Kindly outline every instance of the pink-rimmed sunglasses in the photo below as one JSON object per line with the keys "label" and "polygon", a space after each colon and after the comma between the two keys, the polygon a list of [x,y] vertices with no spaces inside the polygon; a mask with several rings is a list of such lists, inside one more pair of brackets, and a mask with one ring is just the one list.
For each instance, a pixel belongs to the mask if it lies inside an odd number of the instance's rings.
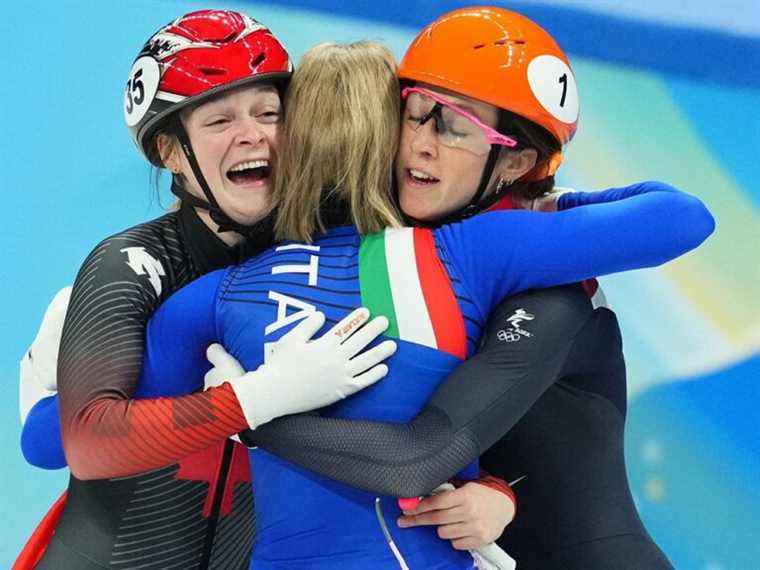
{"label": "pink-rimmed sunglasses", "polygon": [[518,144],[516,140],[499,132],[485,124],[471,113],[449,102],[442,97],[422,88],[414,87],[407,87],[402,90],[401,97],[406,103],[404,118],[405,122],[411,123],[412,129],[416,131],[433,117],[435,121],[435,129],[440,143],[449,147],[464,149],[478,155],[483,155],[489,152],[493,144],[512,148]]}

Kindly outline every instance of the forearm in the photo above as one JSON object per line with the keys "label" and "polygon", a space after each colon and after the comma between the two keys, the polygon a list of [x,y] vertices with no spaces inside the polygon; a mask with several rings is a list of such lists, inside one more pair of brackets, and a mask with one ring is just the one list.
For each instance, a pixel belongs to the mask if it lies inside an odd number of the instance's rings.
{"label": "forearm", "polygon": [[[520,295],[505,303],[487,326],[483,350],[472,359],[462,364],[440,387],[424,410],[410,423],[404,425],[303,416],[284,418],[248,433],[248,443],[262,447],[302,466],[357,487],[378,493],[404,497],[426,494],[467,465],[511,428],[559,374],[574,337],[591,312],[587,297],[578,289],[563,288]],[[501,339],[505,320],[516,308],[524,308],[541,316],[533,324],[531,336],[509,344]]]}
{"label": "forearm", "polygon": [[556,210],[560,211],[587,205],[616,202],[636,196],[654,192],[659,192],[680,193],[676,189],[666,184],[658,182],[643,182],[627,186],[612,188],[596,191],[580,191],[572,190],[563,192],[556,197]]}
{"label": "forearm", "polygon": [[94,401],[69,421],[64,440],[66,455],[72,473],[80,479],[94,479],[124,476],[168,465],[226,438],[248,427],[238,400],[228,384],[201,393],[171,398],[158,398],[141,400],[105,399]]}
{"label": "forearm", "polygon": [[[121,244],[109,244],[107,239],[104,252],[99,246],[85,263],[77,278],[63,329],[58,366],[58,381],[62,439],[67,460],[73,474],[81,479],[117,477],[163,466],[226,437],[247,426],[235,397],[229,387],[218,388],[211,392],[194,394],[202,385],[205,346],[212,335],[214,284],[198,281],[176,293],[154,314],[160,302],[152,285],[139,279],[124,262]],[[146,335],[151,317],[159,324],[151,323],[154,334]]]}
{"label": "forearm", "polygon": [[[85,415],[98,425],[90,426],[87,421],[82,422],[79,435],[75,432],[70,453],[73,473],[82,479],[122,476],[163,466],[223,439],[247,427],[234,394],[229,394],[229,386],[202,394],[179,398],[168,398],[122,402],[105,402],[100,406],[93,406]],[[58,396],[43,399],[32,409],[22,430],[21,447],[25,458],[31,465],[45,469],[59,469],[67,466],[60,429]],[[124,425],[115,425],[107,419],[113,416],[124,418]],[[101,456],[97,451],[104,448],[109,451]]]}
{"label": "forearm", "polygon": [[478,456],[478,445],[473,436],[465,431],[455,434],[447,417],[438,410],[427,408],[409,424],[397,424],[305,416],[293,416],[282,418],[244,435],[244,443],[261,447],[312,471],[361,489],[380,494],[401,497],[410,497],[426,494],[459,471]]}
{"label": "forearm", "polygon": [[611,190],[595,194],[580,193],[584,198],[574,207],[555,213],[541,213],[521,211],[489,212],[435,231],[436,244],[446,256],[452,272],[462,282],[461,286],[479,308],[481,315],[488,315],[499,300],[522,291],[578,282],[593,277],[660,265],[694,249],[714,231],[714,220],[704,204],[696,198],[661,183],[643,183],[630,189]]}
{"label": "forearm", "polygon": [[[148,329],[148,351],[140,381],[140,394],[174,396],[140,400],[102,397],[90,402],[69,422],[67,435],[77,447],[67,453],[72,469],[78,477],[108,477],[142,471],[171,463],[251,426],[255,427],[276,417],[323,407],[377,381],[385,374],[386,368],[380,363],[396,349],[390,340],[364,351],[387,327],[386,319],[370,319],[367,309],[356,310],[317,340],[312,338],[325,322],[322,312],[310,315],[280,339],[266,364],[226,383],[192,395],[181,395],[193,390],[198,385],[194,379],[204,370],[204,363],[197,360],[199,348],[209,341],[210,331],[187,343],[169,342],[169,348],[162,348],[162,331],[178,331],[166,317],[169,310],[173,311],[186,288],[167,301],[151,320]],[[105,450],[102,454],[93,453],[90,449]],[[306,378],[299,375],[305,368]]]}

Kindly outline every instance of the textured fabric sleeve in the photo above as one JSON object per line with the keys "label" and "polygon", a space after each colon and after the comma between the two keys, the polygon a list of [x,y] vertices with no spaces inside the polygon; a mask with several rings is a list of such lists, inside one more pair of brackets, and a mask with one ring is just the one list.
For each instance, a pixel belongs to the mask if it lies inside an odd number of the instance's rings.
{"label": "textured fabric sleeve", "polygon": [[523,211],[502,211],[487,213],[436,230],[436,239],[446,252],[456,271],[484,316],[505,296],[524,290],[578,282],[591,277],[635,269],[660,265],[696,247],[706,239],[714,229],[714,219],[701,201],[662,183],[648,182],[632,188],[624,188],[577,200],[588,200],[588,205],[553,213],[542,213]]}
{"label": "textured fabric sleeve", "polygon": [[[401,497],[411,497],[426,494],[460,470],[506,433],[559,375],[577,334],[591,314],[593,309],[581,287],[573,286],[525,293],[506,300],[493,315],[486,329],[481,352],[461,365],[443,383],[420,414],[410,424],[390,424],[300,415],[278,419],[247,433],[248,441],[297,464],[326,476],[369,491]],[[519,332],[514,330],[512,316],[519,310],[533,318],[520,322]]]}
{"label": "textured fabric sleeve", "polygon": [[[71,472],[80,479],[106,478],[127,475],[167,465],[246,427],[242,411],[231,389],[225,386],[197,394],[174,398],[159,398],[137,401],[133,399],[142,366],[146,323],[161,299],[161,294],[171,279],[169,263],[141,240],[136,243],[118,236],[101,243],[86,260],[76,279],[64,327],[58,365],[58,379],[62,440]],[[178,316],[174,322],[199,323],[204,311],[200,305],[196,310]]]}
{"label": "textured fabric sleeve", "polygon": [[42,399],[31,409],[22,429],[21,440],[21,446],[22,452],[27,462],[32,465],[44,469],[59,469],[67,466],[62,444],[59,415],[59,401],[57,395]]}

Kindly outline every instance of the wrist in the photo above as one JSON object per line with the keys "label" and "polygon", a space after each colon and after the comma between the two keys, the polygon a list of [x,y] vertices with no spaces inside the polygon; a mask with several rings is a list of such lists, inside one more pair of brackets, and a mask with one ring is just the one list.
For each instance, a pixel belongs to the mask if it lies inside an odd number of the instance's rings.
{"label": "wrist", "polygon": [[488,487],[505,495],[512,503],[516,515],[517,507],[517,500],[515,492],[509,484],[504,480],[489,474],[485,471],[481,471],[480,477],[472,482]]}
{"label": "wrist", "polygon": [[249,428],[254,429],[259,426],[270,421],[284,413],[276,413],[276,391],[271,390],[271,383],[262,370],[266,366],[262,366],[256,370],[248,372],[237,378],[230,379],[226,382],[235,394]]}
{"label": "wrist", "polygon": [[556,207],[557,211],[561,211],[574,208],[580,205],[577,200],[577,197],[583,193],[571,188],[559,187],[555,187],[554,191],[557,195],[556,202]]}

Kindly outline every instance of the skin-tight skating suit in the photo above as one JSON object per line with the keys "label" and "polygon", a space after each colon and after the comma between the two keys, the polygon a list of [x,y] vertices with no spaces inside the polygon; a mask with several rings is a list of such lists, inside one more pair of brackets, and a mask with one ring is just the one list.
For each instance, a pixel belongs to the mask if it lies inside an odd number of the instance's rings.
{"label": "skin-tight skating suit", "polygon": [[[145,327],[154,310],[176,290],[205,273],[235,263],[264,249],[271,243],[271,220],[266,220],[241,247],[229,248],[204,225],[192,208],[185,207],[110,237],[98,245],[85,261],[75,282],[59,355],[58,382],[62,405],[57,396],[38,402],[26,422],[22,436],[22,451],[33,465],[56,469],[66,465],[59,426],[62,422],[71,471],[66,504],[52,540],[38,569],[163,569],[248,568],[255,524],[246,449],[223,437],[208,437],[205,445],[188,446],[173,424],[178,405],[129,401],[134,397],[155,395],[136,387],[143,362]],[[204,398],[190,395],[185,421],[213,432],[192,401]],[[101,470],[87,459],[89,454],[119,467]],[[154,467],[162,469],[145,474],[133,475]],[[238,425],[246,425],[240,411]]]}
{"label": "skin-tight skating suit", "polygon": [[[220,339],[249,369],[261,363],[261,342],[275,340],[292,323],[315,305],[334,322],[352,306],[365,303],[375,312],[392,315],[390,335],[402,340],[400,352],[394,357],[391,376],[363,394],[333,408],[333,415],[407,421],[418,411],[444,373],[475,348],[485,316],[501,297],[525,288],[575,280],[598,274],[661,263],[695,246],[712,231],[712,220],[699,202],[659,184],[646,184],[592,195],[579,195],[578,204],[629,199],[549,216],[521,212],[488,215],[436,231],[404,229],[361,239],[350,229],[336,230],[312,246],[286,246],[224,274],[214,274],[185,290],[151,325],[147,362],[140,388],[150,395],[152,378],[165,380],[163,367],[170,363],[175,376],[162,390],[177,394],[198,389],[203,349],[207,343]],[[260,450],[252,452],[260,496],[256,501],[261,533],[256,551],[256,568],[287,563],[292,567],[311,567],[323,561],[328,568],[342,559],[356,561],[357,567],[382,566],[390,560],[366,500],[356,491],[304,472]],[[430,567],[467,567],[469,562],[437,540],[428,529],[411,529],[398,539],[409,559]],[[111,457],[92,458],[94,472],[117,470]],[[392,494],[407,495],[430,491],[428,482],[412,484]],[[355,532],[331,533],[331,523],[343,527],[348,516]],[[602,235],[624,250],[614,254],[600,246]],[[416,379],[401,392],[393,379],[403,376]],[[231,411],[213,405],[214,420],[219,421]],[[663,210],[683,221],[683,227],[667,223]],[[363,536],[363,553],[347,547]],[[296,484],[300,492],[289,498],[282,490]],[[647,218],[646,232],[631,220]],[[407,401],[389,407],[388,398],[397,400],[402,394]],[[176,387],[194,374],[197,380],[189,386]],[[311,525],[306,531],[293,524],[297,519]],[[198,308],[211,299],[210,312]],[[205,329],[194,320],[207,318]],[[183,323],[176,323],[178,306]],[[512,233],[521,240],[504,239]],[[526,270],[536,260],[538,269]],[[192,323],[191,331],[180,330]],[[161,346],[169,338],[171,347]],[[414,273],[414,285],[407,282]]]}
{"label": "skin-tight skating suit", "polygon": [[[388,489],[374,484],[380,473],[384,484],[398,488],[422,478],[435,482],[451,471],[447,464],[437,458],[466,434],[476,439],[481,453],[488,443],[510,431],[481,456],[481,466],[506,481],[518,481],[519,513],[498,542],[525,569],[570,569],[599,568],[664,570],[672,567],[641,523],[628,485],[623,447],[626,400],[626,377],[619,324],[595,278],[577,286],[523,293],[503,301],[490,317],[477,354],[449,376],[415,420],[406,425],[327,420],[306,416],[273,422],[247,435],[247,441],[334,478],[339,475],[345,482],[377,493]],[[560,209],[577,206],[574,194],[561,201]],[[514,209],[510,199],[501,200],[498,209]],[[361,445],[352,445],[352,436],[360,432]],[[578,294],[587,301],[572,301]]]}
{"label": "skin-tight skating suit", "polygon": [[[415,416],[448,372],[477,347],[485,318],[502,298],[525,289],[581,280],[591,276],[661,263],[699,245],[713,229],[712,219],[699,201],[654,182],[600,193],[575,195],[577,208],[550,215],[521,212],[490,213],[435,230],[403,228],[361,238],[352,227],[335,228],[310,245],[287,243],[229,270],[211,273],[178,292],[157,311],[149,325],[143,383],[150,386],[152,377],[182,383],[201,367],[207,344],[220,341],[249,370],[262,364],[265,343],[277,340],[292,324],[313,309],[322,310],[333,324],[359,304],[390,318],[388,336],[398,339],[399,349],[389,362],[391,372],[382,382],[330,408],[326,414],[336,418],[407,422]],[[270,568],[386,568],[396,563],[378,526],[373,507],[375,494],[324,478],[257,448],[250,454],[256,500],[257,540],[251,565],[258,570]],[[411,568],[470,568],[472,563],[467,554],[452,549],[427,526],[396,533],[395,540]],[[459,471],[480,451],[468,441],[448,454],[450,466]],[[391,495],[412,495],[432,490],[429,480],[389,491]],[[381,505],[391,520],[400,514],[392,497],[384,497]],[[604,248],[603,239],[616,246]]]}

